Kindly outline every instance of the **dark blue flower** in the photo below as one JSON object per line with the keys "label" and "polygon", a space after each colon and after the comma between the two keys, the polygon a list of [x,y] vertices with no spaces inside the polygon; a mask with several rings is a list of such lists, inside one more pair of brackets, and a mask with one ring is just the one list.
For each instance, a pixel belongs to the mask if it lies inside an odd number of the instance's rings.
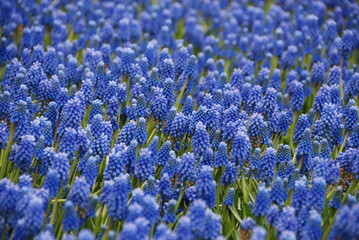
{"label": "dark blue flower", "polygon": [[135,174],[135,176],[143,181],[147,179],[154,174],[154,171],[155,163],[152,158],[151,155],[152,154],[150,150],[146,148],[142,148],[137,161],[134,174]]}
{"label": "dark blue flower", "polygon": [[259,185],[258,191],[255,202],[253,210],[253,214],[257,217],[265,216],[268,212],[270,207],[270,190],[265,187],[266,186],[261,185],[260,187]]}
{"label": "dark blue flower", "polygon": [[234,162],[236,165],[240,165],[240,166],[244,165],[244,161],[249,159],[250,157],[250,152],[251,148],[250,145],[250,141],[248,135],[242,131],[238,131],[235,136],[233,142],[232,149],[230,157],[230,160]]}
{"label": "dark blue flower", "polygon": [[225,170],[223,174],[222,173],[221,181],[221,185],[224,186],[229,186],[233,184],[236,179],[237,175],[237,167],[233,162],[229,162],[227,165]]}
{"label": "dark blue flower", "polygon": [[302,108],[304,104],[305,98],[303,86],[303,84],[297,81],[293,81],[290,85],[291,103],[292,110],[299,112]]}
{"label": "dark blue flower", "polygon": [[228,164],[227,146],[225,142],[221,142],[218,147],[218,151],[215,153],[214,162],[214,163],[216,167],[227,166]]}
{"label": "dark blue flower", "polygon": [[108,196],[107,201],[108,212],[109,216],[115,220],[121,220],[125,219],[127,212],[127,208],[128,192],[130,188],[129,184],[128,175],[124,174],[123,174],[118,177],[115,178],[113,183],[111,187],[111,191]]}
{"label": "dark blue flower", "polygon": [[267,148],[261,160],[259,170],[259,176],[261,180],[266,182],[267,183],[271,182],[273,178],[274,174],[275,166],[277,162],[277,157],[276,155],[277,153],[275,149],[270,147],[271,148]]}
{"label": "dark blue flower", "polygon": [[195,133],[192,138],[192,141],[193,151],[197,159],[198,158],[199,158],[205,154],[210,145],[209,137],[205,126],[202,122],[199,122],[196,124],[196,128]]}
{"label": "dark blue flower", "polygon": [[229,207],[232,207],[234,205],[235,197],[235,192],[234,188],[230,188],[223,201],[223,204]]}
{"label": "dark blue flower", "polygon": [[142,117],[140,118],[139,119],[136,128],[135,135],[134,137],[138,142],[141,145],[145,144],[147,141],[147,134],[146,123],[146,119]]}
{"label": "dark blue flower", "polygon": [[321,224],[322,226],[322,220],[320,214],[316,211],[311,209],[309,217],[305,226],[303,230],[303,237],[307,239],[319,240],[322,239],[322,229]]}
{"label": "dark blue flower", "polygon": [[84,208],[86,209],[88,207],[90,194],[90,187],[91,187],[87,182],[87,181],[85,177],[77,177],[74,182],[72,187],[69,193],[68,198],[74,205],[79,207],[80,208]]}
{"label": "dark blue flower", "polygon": [[302,179],[295,182],[294,194],[293,195],[292,205],[296,210],[297,212],[303,208],[305,208],[306,207],[309,194],[309,192],[306,179]]}
{"label": "dark blue flower", "polygon": [[177,171],[178,176],[181,181],[189,180],[192,181],[196,178],[195,173],[195,169],[196,161],[194,157],[193,153],[185,153],[182,157],[179,163],[179,165]]}
{"label": "dark blue flower", "polygon": [[341,186],[338,186],[335,191],[332,198],[329,203],[329,206],[333,208],[338,209],[340,208],[342,203],[341,204],[342,200],[343,190]]}
{"label": "dark blue flower", "polygon": [[200,171],[197,178],[196,185],[196,197],[205,200],[206,203],[209,208],[213,208],[216,200],[216,184],[214,180],[213,179],[212,173],[213,169],[209,166],[205,165],[200,169]]}
{"label": "dark blue flower", "polygon": [[284,188],[284,185],[282,179],[279,177],[277,177],[274,182],[271,191],[270,197],[272,202],[273,202],[279,205],[283,205],[285,200],[287,199],[287,194]]}
{"label": "dark blue flower", "polygon": [[72,230],[77,231],[79,227],[79,219],[74,206],[73,203],[69,200],[67,201],[66,201],[63,207],[64,211],[64,216],[62,221],[63,227],[63,231],[67,232]]}

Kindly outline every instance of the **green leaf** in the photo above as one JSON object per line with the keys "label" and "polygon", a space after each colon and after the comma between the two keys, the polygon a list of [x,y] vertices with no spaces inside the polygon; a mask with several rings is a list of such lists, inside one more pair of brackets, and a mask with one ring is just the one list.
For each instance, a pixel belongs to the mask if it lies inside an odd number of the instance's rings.
{"label": "green leaf", "polygon": [[237,209],[233,206],[229,208],[235,217],[240,223],[241,221],[241,219],[239,214],[238,213]]}

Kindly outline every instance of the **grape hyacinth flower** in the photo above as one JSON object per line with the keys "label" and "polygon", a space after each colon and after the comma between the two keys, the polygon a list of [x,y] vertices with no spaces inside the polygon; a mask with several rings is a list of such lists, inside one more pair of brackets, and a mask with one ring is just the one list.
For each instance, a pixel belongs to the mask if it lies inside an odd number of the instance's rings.
{"label": "grape hyacinth flower", "polygon": [[358,63],[359,37],[359,5],[357,1],[320,0],[312,1],[240,1],[218,0],[194,1],[104,1],[82,0],[69,1],[0,1],[0,231],[3,239],[64,239],[68,240],[125,239],[217,240],[222,239],[359,239],[358,224],[359,209],[356,183],[359,178],[359,117],[358,113],[359,83]]}

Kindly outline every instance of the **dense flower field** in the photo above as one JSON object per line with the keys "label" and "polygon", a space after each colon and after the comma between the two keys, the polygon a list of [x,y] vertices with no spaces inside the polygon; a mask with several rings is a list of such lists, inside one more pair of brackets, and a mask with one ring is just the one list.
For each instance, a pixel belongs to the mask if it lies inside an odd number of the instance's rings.
{"label": "dense flower field", "polygon": [[101,1],[83,0],[1,0],[0,9],[0,239],[73,240],[115,239],[124,240],[189,240],[193,239],[212,240],[228,239],[259,240],[269,239],[292,240],[344,240],[359,239],[359,125],[358,121],[359,91],[359,6],[357,0],[177,0],[105,0]]}

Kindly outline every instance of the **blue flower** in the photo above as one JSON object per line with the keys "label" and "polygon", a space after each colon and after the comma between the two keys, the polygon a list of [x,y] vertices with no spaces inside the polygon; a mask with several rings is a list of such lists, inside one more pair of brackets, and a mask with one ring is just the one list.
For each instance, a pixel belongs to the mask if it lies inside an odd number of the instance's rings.
{"label": "blue flower", "polygon": [[33,197],[29,202],[27,208],[23,211],[24,216],[20,219],[18,220],[14,230],[11,236],[15,239],[24,238],[33,236],[39,232],[41,227],[43,223],[44,215],[44,203],[42,199],[38,197],[34,196]]}
{"label": "blue flower", "polygon": [[296,210],[298,213],[303,207],[304,209],[307,205],[307,202],[309,194],[309,192],[306,179],[302,179],[295,182],[294,194],[293,195],[292,205]]}
{"label": "blue flower", "polygon": [[97,115],[101,115],[102,117],[102,101],[98,99],[92,101],[92,105],[89,116],[89,122],[93,123],[92,122],[92,119]]}
{"label": "blue flower", "polygon": [[37,240],[55,240],[55,236],[53,234],[50,230],[44,230],[40,232],[36,237]]}
{"label": "blue flower", "polygon": [[268,210],[267,219],[267,223],[275,227],[277,226],[280,215],[280,211],[277,206],[277,204],[276,206],[275,204],[271,206],[269,212]]}
{"label": "blue flower", "polygon": [[206,217],[205,214],[206,208],[206,204],[203,200],[199,199],[193,202],[189,209],[188,216],[190,219],[190,223],[191,221],[190,227],[194,236],[198,238],[203,236],[205,229],[205,221]]}
{"label": "blue flower", "polygon": [[223,201],[223,204],[229,207],[230,207],[234,205],[235,196],[235,192],[234,188],[230,188]]}
{"label": "blue flower", "polygon": [[293,138],[294,141],[300,141],[303,136],[305,129],[310,128],[311,124],[311,122],[309,116],[305,114],[303,114],[299,116],[297,123],[295,127]]}
{"label": "blue flower", "polygon": [[281,82],[280,75],[280,69],[276,69],[278,68],[274,69],[271,77],[268,84],[268,87],[273,88],[278,91],[280,90],[280,80]]}
{"label": "blue flower", "polygon": [[161,147],[159,152],[158,155],[158,163],[156,163],[160,166],[164,166],[166,164],[170,157],[171,144],[170,141],[166,141]]}
{"label": "blue flower", "polygon": [[188,216],[184,216],[179,219],[178,226],[175,231],[179,240],[188,240],[193,239],[193,235],[191,229],[192,227],[191,220]]}
{"label": "blue flower", "polygon": [[61,139],[60,148],[59,146],[59,151],[67,154],[69,158],[70,158],[74,157],[76,148],[76,136],[77,134],[75,129],[71,128],[66,128],[64,133]]}
{"label": "blue flower", "polygon": [[203,232],[202,238],[205,239],[216,239],[221,236],[222,227],[221,222],[221,217],[207,208],[205,212],[205,229]]}
{"label": "blue flower", "polygon": [[253,87],[252,88],[245,106],[245,109],[249,111],[251,113],[256,111],[257,113],[257,110],[261,110],[262,94],[262,88],[258,85],[256,85]]}
{"label": "blue flower", "polygon": [[93,149],[95,155],[99,155],[101,157],[99,158],[104,158],[110,151],[110,142],[111,140],[107,134],[102,133],[99,138],[95,139],[92,145],[92,149]]}
{"label": "blue flower", "polygon": [[44,72],[52,75],[55,74],[56,71],[58,66],[58,56],[57,56],[55,48],[51,47],[49,48],[48,48],[44,56],[44,62],[43,64]]}
{"label": "blue flower", "polygon": [[265,132],[264,131],[265,127],[265,123],[263,119],[263,116],[257,113],[254,113],[250,121],[249,131],[249,135],[251,142],[254,147],[258,147],[262,146],[264,140],[263,140]]}
{"label": "blue flower", "polygon": [[347,57],[352,50],[354,46],[354,37],[355,39],[353,32],[350,30],[344,30],[342,37],[339,44],[339,53],[345,57]]}
{"label": "blue flower", "polygon": [[147,142],[147,134],[146,123],[146,119],[142,117],[138,119],[138,121],[135,133],[135,138],[141,146]]}
{"label": "blue flower", "polygon": [[326,74],[326,71],[323,63],[321,62],[317,62],[313,64],[311,81],[313,84],[322,85],[324,83],[324,79]]}
{"label": "blue flower", "polygon": [[250,217],[246,217],[248,218],[244,218],[241,223],[241,226],[240,226],[244,231],[248,231],[253,229],[256,225],[256,222]]}
{"label": "blue flower", "polygon": [[340,81],[340,71],[341,71],[339,66],[334,66],[330,68],[329,74],[327,82],[328,85],[337,85],[335,84],[339,85]]}
{"label": "blue flower", "polygon": [[200,171],[197,178],[196,185],[196,197],[205,200],[206,203],[209,208],[213,208],[216,200],[216,184],[214,180],[213,179],[212,173],[213,169],[209,166],[205,165],[200,169]]}
{"label": "blue flower", "polygon": [[172,78],[173,80],[175,76],[174,69],[174,63],[172,59],[168,57],[168,58],[163,59],[163,61],[159,60],[160,65],[161,64],[160,68],[161,72],[160,82],[163,83],[165,83],[165,80],[170,79],[173,81]]}
{"label": "blue flower", "polygon": [[193,153],[185,153],[182,157],[179,163],[179,165],[177,171],[178,176],[181,181],[189,180],[191,181],[195,179],[196,178],[195,173],[195,169],[196,161],[194,157]]}
{"label": "blue flower", "polygon": [[87,229],[83,229],[79,232],[78,236],[78,240],[95,240],[94,234],[93,234],[91,230]]}
{"label": "blue flower", "polygon": [[322,211],[323,207],[324,209],[325,199],[325,195],[326,183],[324,179],[320,177],[315,177],[317,178],[314,178],[312,186],[310,189],[309,199],[309,203],[308,206],[310,206],[313,208],[317,209],[318,211]]}
{"label": "blue flower", "polygon": [[9,136],[9,130],[5,123],[3,122],[1,122],[0,125],[0,147],[1,149],[5,149],[6,148]]}
{"label": "blue flower", "polygon": [[237,68],[236,70],[235,68],[230,78],[230,81],[231,85],[239,89],[241,89],[244,82],[244,75],[241,69]]}
{"label": "blue flower", "polygon": [[90,186],[85,178],[86,177],[77,177],[74,182],[68,196],[68,198],[74,205],[79,207],[80,208],[84,208],[86,209],[88,207],[90,194]]}
{"label": "blue flower", "polygon": [[271,191],[271,196],[270,194],[271,201],[279,205],[283,205],[285,201],[287,198],[287,194],[284,188],[284,185],[282,179],[279,177],[277,177],[274,182]]}
{"label": "blue flower", "polygon": [[155,173],[154,172],[155,163],[152,158],[151,155],[152,155],[151,151],[147,148],[142,148],[137,161],[134,174],[138,178],[142,181],[146,180]]}
{"label": "blue flower", "polygon": [[176,219],[176,210],[175,208],[176,204],[176,200],[173,199],[169,201],[166,207],[168,207],[167,208],[162,219],[164,222],[169,223],[174,223]]}
{"label": "blue flower", "polygon": [[120,175],[120,176],[115,178],[111,187],[111,191],[108,196],[107,201],[108,213],[110,217],[114,220],[124,220],[126,216],[127,212],[127,207],[128,193],[130,188],[129,183],[128,175],[124,174]]}
{"label": "blue flower", "polygon": [[68,179],[69,177],[70,167],[68,157],[66,153],[55,153],[52,159],[51,166],[51,168],[56,169],[57,173],[58,171],[60,182],[60,186],[67,184]]}
{"label": "blue flower", "polygon": [[250,141],[248,135],[242,131],[238,131],[235,136],[233,142],[232,149],[230,157],[230,160],[234,162],[236,165],[240,165],[240,166],[244,165],[244,161],[249,159],[250,157],[250,149],[251,151],[250,145]]}
{"label": "blue flower", "polygon": [[297,81],[293,81],[290,85],[291,103],[292,110],[299,112],[302,108],[304,104],[305,100],[305,96],[303,86],[303,84]]}
{"label": "blue flower", "polygon": [[350,107],[345,109],[344,114],[344,118],[345,120],[344,125],[345,129],[349,131],[353,131],[353,130],[358,122],[358,109],[356,106],[352,106]]}
{"label": "blue flower", "polygon": [[166,119],[168,112],[168,102],[166,98],[163,94],[158,94],[150,101],[149,110],[149,111],[155,119],[162,121],[166,120]]}
{"label": "blue flower", "polygon": [[353,223],[351,220],[352,212],[353,212],[349,207],[345,206],[344,207],[340,209],[337,215],[332,229],[330,233],[330,239],[350,239],[352,233],[354,229],[351,229]]}
{"label": "blue flower", "polygon": [[272,115],[277,109],[278,108],[277,103],[277,91],[273,88],[267,88],[265,96],[263,97],[262,104],[263,114],[266,118],[270,118]]}
{"label": "blue flower", "polygon": [[291,44],[283,54],[280,61],[283,68],[287,69],[292,67],[294,65],[296,57],[298,50],[296,46],[292,45]]}
{"label": "blue flower", "polygon": [[297,221],[294,208],[290,206],[286,206],[288,207],[284,207],[281,213],[278,221],[277,230],[280,233],[284,233],[285,231],[289,231],[296,232],[297,230]]}
{"label": "blue flower", "polygon": [[171,179],[177,171],[178,165],[179,165],[177,161],[176,162],[176,157],[175,152],[171,150],[170,153],[169,159],[168,160],[165,164],[163,168],[162,174],[163,174],[167,173]]}
{"label": "blue flower", "polygon": [[135,121],[130,121],[122,128],[118,136],[118,143],[123,142],[127,145],[134,139],[136,130],[136,125],[137,125]]}
{"label": "blue flower", "polygon": [[79,98],[75,97],[67,102],[67,103],[62,111],[60,125],[58,131],[61,136],[64,134],[66,128],[69,127],[76,129],[80,126],[82,118],[83,118],[85,112],[84,111],[84,107],[82,102]]}
{"label": "blue flower", "polygon": [[221,185],[224,186],[229,186],[233,184],[237,176],[237,167],[233,162],[229,162],[223,174],[222,173],[221,181]]}
{"label": "blue flower", "polygon": [[329,206],[335,208],[335,209],[339,209],[341,206],[343,191],[342,187],[340,186],[338,187],[337,187],[332,198],[329,203]]}
{"label": "blue flower", "polygon": [[266,238],[267,233],[266,232],[265,228],[260,226],[257,226],[253,228],[253,232],[251,236],[250,240],[265,240]]}
{"label": "blue flower", "polygon": [[[34,153],[35,147],[35,140],[34,136],[30,135],[25,135],[21,137],[21,141],[16,145],[13,146],[13,151],[15,151],[13,160],[15,164],[16,165],[14,166],[19,168],[23,171],[25,171],[29,170],[32,162],[32,158]],[[14,146],[16,146],[15,150]]]}
{"label": "blue flower", "polygon": [[316,211],[311,209],[309,217],[303,231],[303,237],[309,239],[318,240],[322,239],[322,229],[321,224],[322,226],[322,220],[320,214]]}
{"label": "blue flower", "polygon": [[261,185],[260,187],[259,185],[258,191],[255,202],[253,210],[253,214],[257,217],[265,216],[268,212],[270,207],[270,190],[265,187],[266,186]]}
{"label": "blue flower", "polygon": [[270,147],[271,148],[267,148],[261,160],[259,171],[260,179],[265,182],[268,183],[272,181],[274,174],[275,166],[277,162],[277,157],[276,155],[277,153],[275,149]]}
{"label": "blue flower", "polygon": [[183,104],[182,113],[187,116],[193,115],[192,114],[193,110],[194,111],[193,107],[193,103],[192,96],[188,95],[184,100]]}
{"label": "blue flower", "polygon": [[227,146],[225,142],[221,142],[218,147],[218,151],[215,154],[214,160],[215,164],[216,167],[227,166],[228,164]]}
{"label": "blue flower", "polygon": [[189,123],[188,122],[188,118],[184,115],[181,113],[177,113],[175,117],[171,123],[170,128],[170,136],[172,136],[177,139],[181,139],[187,132]]}
{"label": "blue flower", "polygon": [[318,112],[322,112],[323,108],[326,103],[330,103],[331,102],[330,95],[330,88],[326,85],[322,85],[317,94],[315,97],[314,103],[313,105],[313,109]]}
{"label": "blue flower", "polygon": [[67,232],[72,230],[77,231],[79,227],[79,219],[74,206],[72,202],[69,200],[67,200],[64,205],[63,207],[64,211],[64,216],[62,221],[63,227],[63,231]]}
{"label": "blue flower", "polygon": [[312,152],[312,143],[310,139],[310,129],[308,128],[306,129],[305,129],[299,144],[297,151],[298,156],[311,156]]}
{"label": "blue flower", "polygon": [[205,125],[201,122],[199,122],[196,124],[196,128],[195,133],[192,138],[192,141],[193,151],[196,157],[199,158],[204,155],[205,151],[206,152],[210,145],[209,138]]}
{"label": "blue flower", "polygon": [[45,178],[45,180],[43,184],[43,188],[47,190],[49,193],[51,197],[55,197],[59,188],[60,180],[59,175],[57,171],[53,169],[49,169]]}

